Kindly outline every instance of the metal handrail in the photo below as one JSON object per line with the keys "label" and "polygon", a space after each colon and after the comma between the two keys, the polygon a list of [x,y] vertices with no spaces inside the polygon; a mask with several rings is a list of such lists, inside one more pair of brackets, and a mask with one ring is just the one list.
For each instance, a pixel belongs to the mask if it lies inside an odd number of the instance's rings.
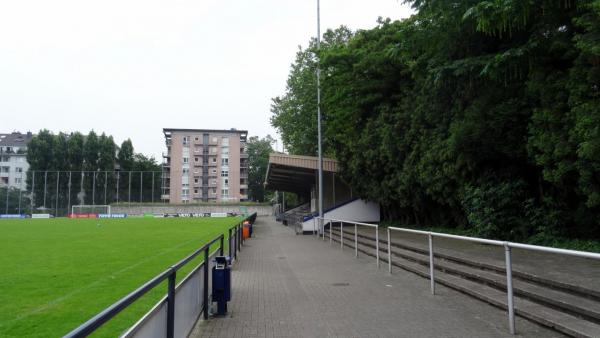
{"label": "metal handrail", "polygon": [[435,237],[451,239],[504,247],[505,255],[505,266],[507,286],[507,300],[509,327],[510,333],[514,335],[516,333],[515,322],[514,299],[512,268],[512,258],[511,249],[515,248],[556,254],[567,255],[584,258],[600,260],[600,254],[596,253],[563,249],[541,246],[480,238],[463,236],[434,232],[395,227],[387,227],[388,253],[388,271],[391,275],[392,258],[391,251],[391,231],[396,231],[408,233],[424,235],[428,237],[429,255],[430,284],[431,294],[435,295],[434,253],[433,238]]}
{"label": "metal handrail", "polygon": [[[376,262],[378,269],[380,266],[379,243],[379,225],[360,222],[342,220],[317,216],[312,219],[318,219],[320,223],[318,228],[322,235],[323,242],[325,239],[325,231],[324,226],[326,221],[330,222],[329,233],[329,241],[331,245],[333,237],[332,234],[332,226],[334,222],[340,223],[340,247],[342,251],[344,244],[343,229],[343,224],[345,223],[354,224],[354,239],[355,257],[358,258],[358,225],[363,226],[372,227],[376,229]],[[314,220],[313,223],[314,233],[316,230],[316,226]]]}
{"label": "metal handrail", "polygon": [[[168,279],[167,308],[167,337],[172,338],[174,334],[174,321],[176,272],[183,266],[203,252],[205,256],[202,264],[205,264],[204,274],[204,289],[203,308],[204,318],[208,320],[208,264],[204,263],[208,262],[210,246],[219,241],[219,250],[222,255],[224,252],[224,235],[221,234],[195,251],[191,254],[179,261],[132,292],[111,305],[75,329],[65,335],[64,338],[79,337],[86,337],[92,333],[105,323],[114,317],[138,299],[147,293],[163,281]],[[256,212],[228,229],[229,237],[229,251],[231,256],[232,244],[232,240],[235,242],[233,246],[237,249],[234,255],[237,256],[237,251],[241,251],[241,245],[244,239],[241,235],[241,229],[243,222],[248,221],[254,223],[256,216]],[[235,228],[235,237],[232,238],[231,233]]]}

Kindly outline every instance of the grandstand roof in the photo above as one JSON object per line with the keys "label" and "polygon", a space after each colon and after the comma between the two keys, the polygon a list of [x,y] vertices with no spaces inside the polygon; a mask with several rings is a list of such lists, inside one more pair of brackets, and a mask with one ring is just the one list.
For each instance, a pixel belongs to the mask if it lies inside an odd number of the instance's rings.
{"label": "grandstand roof", "polygon": [[[265,181],[265,185],[268,189],[302,193],[310,192],[311,186],[316,183],[318,172],[318,157],[291,155],[280,153],[271,153],[269,157],[269,163]],[[338,172],[338,161],[331,159],[323,158],[323,172]]]}

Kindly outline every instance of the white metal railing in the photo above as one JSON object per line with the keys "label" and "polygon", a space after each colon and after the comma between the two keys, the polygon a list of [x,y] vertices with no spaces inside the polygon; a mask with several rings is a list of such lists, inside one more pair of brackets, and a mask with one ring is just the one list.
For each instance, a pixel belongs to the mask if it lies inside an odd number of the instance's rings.
{"label": "white metal railing", "polygon": [[[363,226],[375,228],[376,240],[376,263],[378,268],[380,267],[379,240],[379,225],[359,222],[342,220],[330,218],[322,217],[313,217],[313,234],[316,234],[317,229],[322,236],[322,240],[325,241],[325,230],[324,228],[326,223],[330,223],[329,230],[329,241],[331,245],[333,239],[332,232],[333,223],[340,223],[340,248],[343,250],[344,243],[343,230],[344,223],[350,224],[354,224],[354,241],[355,257],[358,258],[358,225]],[[320,221],[317,227],[316,220]]]}
{"label": "white metal railing", "polygon": [[[600,253],[596,253],[525,244],[503,241],[463,236],[395,227],[387,227],[387,245],[388,271],[391,275],[392,270],[391,231],[396,231],[400,232],[424,235],[428,237],[429,255],[429,269],[431,294],[435,295],[435,279],[434,250],[433,241],[434,237],[452,239],[497,246],[504,248],[507,286],[507,301],[508,315],[510,334],[516,334],[515,323],[514,298],[512,268],[512,260],[511,249],[514,248],[556,254],[592,259],[600,260]],[[375,228],[376,254],[377,267],[380,267],[379,248],[379,225],[321,217],[313,217],[313,234],[322,235],[322,240],[325,241],[325,224],[329,223],[329,233],[330,245],[333,241],[332,230],[333,223],[340,223],[340,245],[342,249],[344,245],[343,228],[343,223],[354,224],[354,237],[355,257],[358,257],[358,236],[357,225]]]}

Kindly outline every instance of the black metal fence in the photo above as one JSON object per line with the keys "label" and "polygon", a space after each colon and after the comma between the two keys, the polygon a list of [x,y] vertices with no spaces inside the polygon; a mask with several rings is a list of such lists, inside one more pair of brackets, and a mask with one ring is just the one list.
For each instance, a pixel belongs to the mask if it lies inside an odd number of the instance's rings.
{"label": "black metal fence", "polygon": [[[107,308],[72,331],[63,337],[86,337],[91,334],[141,297],[153,289],[163,281],[168,280],[167,295],[164,301],[166,301],[166,320],[164,324],[166,327],[166,337],[171,338],[175,337],[176,327],[176,281],[177,271],[196,257],[200,255],[204,255],[204,261],[187,276],[189,276],[202,270],[203,283],[199,283],[202,287],[202,292],[200,308],[198,315],[202,314],[204,319],[208,319],[209,313],[208,313],[210,297],[209,270],[211,253],[209,252],[212,245],[218,242],[219,244],[217,251],[222,256],[225,249],[224,245],[225,235],[220,235],[207,243],[180,261],[173,265],[132,292]],[[258,214],[254,213],[240,221],[238,224],[228,229],[228,254],[233,260],[237,260],[237,254],[241,250],[244,240],[242,233],[243,222],[247,221],[253,224]],[[189,329],[180,332],[188,331],[180,336],[187,336]],[[189,280],[187,277],[179,286]],[[135,336],[135,332],[127,336]],[[194,317],[194,321],[198,319]]]}

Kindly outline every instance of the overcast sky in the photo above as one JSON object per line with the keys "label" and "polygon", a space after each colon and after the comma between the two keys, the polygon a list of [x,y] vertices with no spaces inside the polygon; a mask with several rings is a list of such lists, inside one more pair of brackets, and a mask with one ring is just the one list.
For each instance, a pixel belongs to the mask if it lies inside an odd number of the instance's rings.
{"label": "overcast sky", "polygon": [[[286,79],[298,45],[306,46],[310,37],[316,35],[316,0],[107,0],[97,1],[75,0],[18,0],[0,2],[0,132],[38,130],[44,127],[54,132],[88,131],[105,132],[114,136],[117,144],[129,137],[133,142],[136,151],[159,157],[164,148],[162,127],[227,129],[231,128],[248,129],[250,135],[276,135],[269,122],[271,98],[283,93]],[[379,16],[395,19],[408,17],[413,11],[400,0],[321,0],[322,31],[344,24],[353,29],[374,27]]]}

